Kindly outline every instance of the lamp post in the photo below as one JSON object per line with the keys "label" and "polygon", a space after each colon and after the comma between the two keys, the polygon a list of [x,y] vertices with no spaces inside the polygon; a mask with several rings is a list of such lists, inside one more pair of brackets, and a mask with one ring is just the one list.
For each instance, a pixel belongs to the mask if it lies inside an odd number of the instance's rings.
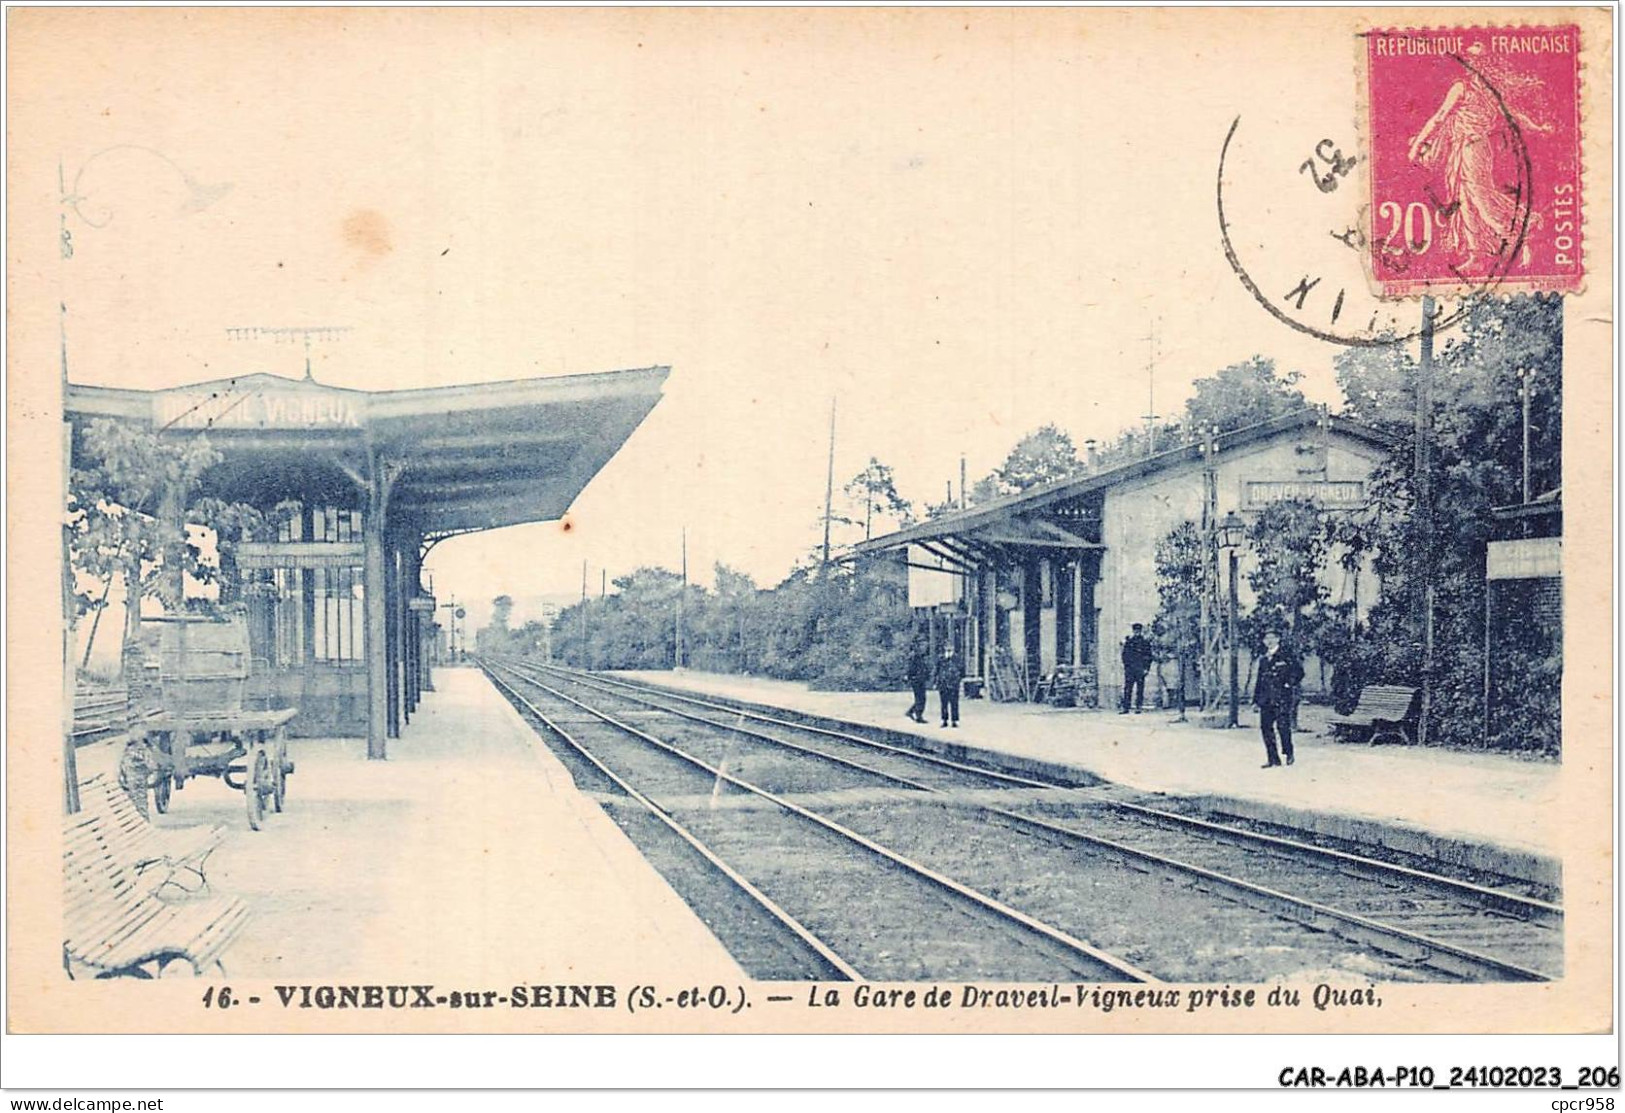
{"label": "lamp post", "polygon": [[1522,501],[1526,506],[1531,500],[1530,433],[1531,398],[1533,387],[1532,379],[1536,371],[1535,367],[1523,367],[1516,372],[1519,380],[1522,414],[1522,457],[1521,480]]}
{"label": "lamp post", "polygon": [[466,616],[466,610],[458,604],[453,593],[450,603],[440,604],[439,609],[450,611],[447,627],[448,633],[448,651],[450,658],[449,665],[458,663],[459,624]]}
{"label": "lamp post", "polygon": [[1235,729],[1239,722],[1239,693],[1237,627],[1238,607],[1238,565],[1239,549],[1245,535],[1245,522],[1231,509],[1219,525],[1218,532],[1219,545],[1228,552],[1228,608],[1226,621],[1229,665],[1229,691],[1228,726]]}

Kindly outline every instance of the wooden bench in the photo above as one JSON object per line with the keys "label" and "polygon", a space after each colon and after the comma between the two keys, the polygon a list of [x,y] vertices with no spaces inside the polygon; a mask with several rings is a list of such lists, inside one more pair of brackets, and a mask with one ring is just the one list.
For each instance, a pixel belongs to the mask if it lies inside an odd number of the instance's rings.
{"label": "wooden bench", "polygon": [[127,691],[122,688],[81,688],[76,689],[73,724],[73,740],[76,747],[112,740],[140,730],[142,722],[151,715],[133,709]]}
{"label": "wooden bench", "polygon": [[1413,687],[1382,685],[1372,685],[1362,688],[1356,708],[1348,716],[1332,716],[1329,721],[1335,735],[1368,741],[1373,744],[1393,741],[1408,743],[1415,741],[1415,727],[1418,717],[1419,689]]}
{"label": "wooden bench", "polygon": [[[208,885],[203,863],[224,840],[228,829],[217,825],[195,825],[180,827],[159,827],[148,821],[123,787],[113,778],[98,773],[81,784],[81,806],[84,812],[105,817],[107,838],[118,841],[120,851],[128,856],[139,871],[160,870],[167,874],[161,887],[178,889],[193,894],[200,892]],[[186,880],[187,873],[196,880]]]}
{"label": "wooden bench", "polygon": [[167,878],[150,876],[126,831],[119,828],[110,811],[84,811],[64,818],[64,924],[63,965],[70,978],[87,971],[97,978],[161,976],[177,962],[185,962],[197,976],[212,968],[224,972],[221,955],[247,923],[249,907],[238,898],[213,896],[171,901],[159,895]]}

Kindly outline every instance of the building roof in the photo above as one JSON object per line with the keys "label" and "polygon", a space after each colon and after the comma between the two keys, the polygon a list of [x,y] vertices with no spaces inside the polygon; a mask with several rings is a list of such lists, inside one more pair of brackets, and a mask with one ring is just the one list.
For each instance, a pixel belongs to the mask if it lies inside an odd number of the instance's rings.
{"label": "building roof", "polygon": [[[1162,452],[1058,480],[1032,489],[944,515],[859,544],[855,550],[858,555],[876,554],[911,544],[922,544],[1004,525],[1038,511],[1159,472],[1200,464],[1204,455],[1200,442],[1187,442]],[[1223,433],[1216,438],[1219,456],[1312,427],[1323,418],[1324,411],[1313,406],[1279,418]],[[1390,436],[1374,428],[1333,414],[1326,417],[1329,432],[1388,451],[1394,445]],[[1060,548],[1101,548],[1059,529],[1055,538],[1005,539],[1019,543],[1048,544]],[[1055,530],[1054,524],[1044,523],[1048,529]]]}
{"label": "building roof", "polygon": [[1504,521],[1562,515],[1562,487],[1558,487],[1532,498],[1529,502],[1496,507],[1491,507],[1491,516],[1497,520]]}
{"label": "building roof", "polygon": [[430,536],[558,519],[658,402],[669,368],[661,367],[422,389],[361,391],[257,373],[156,391],[69,385],[66,415],[79,426],[98,416],[140,422],[177,436],[205,433],[225,458],[204,477],[205,487],[216,496],[256,502],[329,487],[342,498],[379,469],[392,479],[389,514]]}

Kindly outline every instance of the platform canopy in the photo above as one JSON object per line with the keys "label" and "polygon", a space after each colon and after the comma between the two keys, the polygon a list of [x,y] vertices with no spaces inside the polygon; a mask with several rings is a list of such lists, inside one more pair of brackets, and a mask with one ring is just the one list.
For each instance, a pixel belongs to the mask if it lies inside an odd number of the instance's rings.
{"label": "platform canopy", "polygon": [[560,518],[589,481],[617,451],[656,404],[670,368],[651,368],[412,390],[358,391],[260,373],[155,391],[69,385],[66,413],[77,426],[97,417],[114,417],[181,434],[205,432],[225,458],[203,478],[206,494],[254,504],[300,492],[366,487],[376,475],[389,485],[389,517],[426,538]]}
{"label": "platform canopy", "polygon": [[[861,557],[916,548],[931,554],[949,568],[967,572],[988,559],[1016,560],[1023,551],[1039,550],[1085,552],[1104,552],[1101,534],[1104,493],[1172,471],[1202,467],[1204,449],[1200,441],[1188,441],[1151,455],[1088,470],[1017,493],[944,514],[858,544],[854,552]],[[1386,433],[1311,406],[1268,421],[1224,432],[1213,437],[1213,451],[1218,457],[1283,437],[1319,430],[1327,437],[1351,440],[1386,450],[1393,446]],[[1264,484],[1275,497],[1304,497],[1330,509],[1347,509],[1364,504],[1365,483],[1289,477],[1283,481]]]}
{"label": "platform canopy", "polygon": [[[286,536],[241,541],[236,552],[237,569],[254,577],[259,591],[246,601],[256,656],[266,661],[269,706],[301,708],[300,721],[341,732],[365,727],[370,758],[386,757],[385,737],[396,737],[429,684],[435,602],[421,583],[423,559],[434,542],[458,534],[561,518],[594,475],[610,460],[659,400],[669,367],[410,390],[360,391],[257,373],[156,391],[69,385],[65,410],[79,440],[91,420],[115,418],[178,438],[205,434],[220,458],[201,475],[195,495],[245,503],[265,511],[290,506]],[[181,500],[171,497],[158,511],[181,519]],[[170,597],[184,594],[177,561]],[[364,722],[354,720],[357,706],[365,706]]]}

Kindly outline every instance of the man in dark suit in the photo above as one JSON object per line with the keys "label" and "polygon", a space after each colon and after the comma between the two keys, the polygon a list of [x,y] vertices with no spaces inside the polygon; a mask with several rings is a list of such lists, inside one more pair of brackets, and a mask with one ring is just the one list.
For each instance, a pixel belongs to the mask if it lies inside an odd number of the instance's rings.
{"label": "man in dark suit", "polygon": [[1143,624],[1135,623],[1132,627],[1132,633],[1124,642],[1121,653],[1124,675],[1124,679],[1120,704],[1120,714],[1129,714],[1132,694],[1132,705],[1136,714],[1143,710],[1145,680],[1153,662],[1153,652],[1150,642],[1143,634]]}
{"label": "man in dark suit", "polygon": [[958,728],[961,683],[964,676],[963,666],[951,643],[945,646],[943,656],[936,661],[935,684],[938,692],[942,718],[941,727],[950,727]]}
{"label": "man in dark suit", "polygon": [[[1260,713],[1260,724],[1267,755],[1266,769],[1280,766],[1282,754],[1287,765],[1295,763],[1291,736],[1293,712],[1304,675],[1302,664],[1296,655],[1282,645],[1279,633],[1270,629],[1263,634],[1265,651],[1258,663],[1253,700]],[[1279,754],[1277,748],[1277,736],[1279,740]]]}
{"label": "man in dark suit", "polygon": [[907,664],[907,680],[912,690],[913,702],[906,713],[909,718],[918,723],[923,723],[927,697],[927,689],[932,676],[932,664],[928,648],[923,639],[916,638],[910,646]]}

